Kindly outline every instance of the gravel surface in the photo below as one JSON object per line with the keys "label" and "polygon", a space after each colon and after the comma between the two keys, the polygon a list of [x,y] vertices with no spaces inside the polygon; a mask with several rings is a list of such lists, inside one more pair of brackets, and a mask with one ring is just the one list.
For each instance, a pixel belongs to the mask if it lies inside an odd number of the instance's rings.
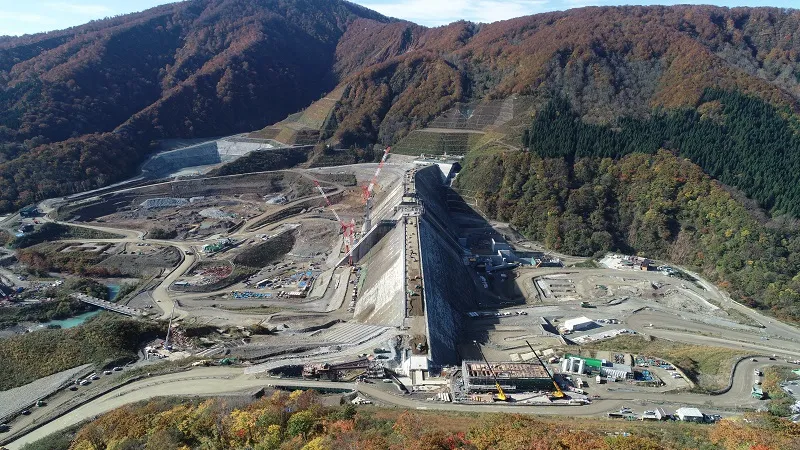
{"label": "gravel surface", "polygon": [[86,364],[81,366],[70,369],[42,378],[23,386],[0,392],[0,421],[4,421],[10,415],[12,415],[24,408],[34,405],[38,400],[48,396],[59,389],[79,374],[88,371],[92,364]]}

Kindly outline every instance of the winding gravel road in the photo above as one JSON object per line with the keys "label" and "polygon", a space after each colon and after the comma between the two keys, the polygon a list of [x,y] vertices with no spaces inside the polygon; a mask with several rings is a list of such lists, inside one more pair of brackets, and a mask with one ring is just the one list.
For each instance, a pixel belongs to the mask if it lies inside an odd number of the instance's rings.
{"label": "winding gravel road", "polygon": [[[212,396],[259,389],[268,385],[325,388],[355,389],[386,404],[404,408],[474,412],[506,412],[553,415],[591,416],[619,410],[622,405],[648,409],[659,406],[675,406],[696,405],[705,410],[736,411],[757,406],[760,401],[750,398],[750,390],[755,380],[754,369],[772,365],[789,365],[780,361],[769,361],[766,356],[757,356],[758,361],[745,360],[738,365],[733,377],[732,389],[722,395],[712,396],[682,392],[674,393],[660,393],[632,388],[625,385],[604,395],[603,399],[586,406],[541,406],[496,404],[482,405],[471,405],[423,401],[387,392],[376,385],[262,378],[255,374],[247,374],[243,369],[226,367],[198,368],[185,372],[147,378],[119,388],[79,407],[70,412],[8,444],[8,448],[13,450],[54,432],[89,419],[123,405],[162,396]],[[750,330],[731,330],[658,311],[645,310],[626,317],[626,326],[642,333],[686,343],[720,346],[742,350],[758,355],[770,355],[777,353],[787,359],[797,359],[800,355],[800,331],[789,325],[778,322],[731,300],[728,296],[709,283],[703,282],[705,289],[714,297],[722,299],[723,307],[736,309],[764,327]],[[177,247],[182,251],[183,259],[152,293],[165,317],[169,317],[174,303],[168,292],[169,286],[190,268],[196,257],[191,250],[193,243],[157,240],[147,241]],[[141,232],[113,229],[82,224],[71,224],[125,235],[120,239],[97,240],[105,242],[140,242]],[[188,312],[175,308],[178,317],[185,317]],[[252,235],[257,231],[253,230],[237,234],[242,237]]]}

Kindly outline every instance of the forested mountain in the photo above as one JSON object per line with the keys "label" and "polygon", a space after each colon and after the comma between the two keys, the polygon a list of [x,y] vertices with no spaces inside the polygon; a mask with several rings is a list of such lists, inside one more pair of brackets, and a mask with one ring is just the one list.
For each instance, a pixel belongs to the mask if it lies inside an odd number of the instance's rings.
{"label": "forested mountain", "polygon": [[782,225],[762,222],[729,192],[690,161],[663,150],[651,155],[640,152],[632,153],[615,160],[609,157],[543,158],[534,152],[492,150],[472,153],[466,159],[464,168],[457,179],[457,189],[476,198],[480,208],[490,217],[509,222],[527,236],[540,241],[547,247],[564,253],[591,256],[614,250],[668,261],[697,269],[728,290],[733,297],[752,306],[770,309],[777,315],[792,320],[800,320],[800,255],[800,235],[795,224]]}
{"label": "forested mountain", "polygon": [[[794,10],[697,6],[587,8],[529,16],[486,25],[461,22],[433,29],[393,20],[342,0],[195,0],[92,23],[64,31],[0,40],[0,212],[38,199],[95,187],[131,174],[158,138],[208,136],[255,129],[271,124],[338,87],[343,94],[336,102],[325,138],[344,147],[394,143],[457,103],[519,94],[534,97],[543,106],[551,99],[564,99],[582,123],[607,126],[614,131],[627,119],[660,127],[677,109],[713,118],[718,108],[704,97],[710,89],[758,100],[772,108],[767,113],[782,119],[781,136],[795,132],[800,89],[800,12]],[[766,178],[777,159],[753,174],[734,167],[700,165],[710,174],[738,187],[775,213],[796,212],[797,198],[776,195],[775,183],[736,183],[754,174]],[[740,133],[737,151],[753,149]],[[730,141],[717,142],[716,158],[729,147]],[[747,123],[749,110],[733,108],[741,113],[737,123]],[[726,134],[730,123],[719,123],[718,131]],[[791,141],[782,153],[793,151]],[[521,136],[510,136],[516,146]],[[775,180],[787,180],[786,172]]]}
{"label": "forested mountain", "polygon": [[[379,24],[389,20],[374,12],[348,2],[325,0],[194,0],[155,8],[144,12],[91,23],[61,31],[0,41],[0,212],[47,197],[97,187],[131,173],[151,149],[151,141],[161,138],[223,135],[262,127],[306,106],[339,83],[335,65],[337,44],[353,20],[366,17]],[[359,66],[354,62],[348,67],[354,70]]]}
{"label": "forested mountain", "polygon": [[555,99],[547,104],[537,115],[530,129],[523,132],[523,145],[544,157],[564,157],[571,161],[578,157],[594,156],[618,158],[624,155],[639,152],[651,153],[665,147],[672,149],[696,163],[712,176],[729,185],[739,188],[765,208],[777,214],[800,216],[800,185],[795,182],[800,171],[800,139],[795,118],[758,99],[737,93],[709,89],[702,95],[697,108],[684,108],[655,113],[644,119],[626,117],[616,121],[615,126],[586,124],[574,111],[568,101]]}
{"label": "forested mountain", "polygon": [[762,8],[720,8],[708,6],[679,6],[671,7],[634,7],[586,8],[530,16],[484,25],[461,22],[432,30],[410,25],[352,27],[345,35],[342,42],[359,42],[364,46],[383,45],[369,50],[381,56],[390,51],[397,55],[347,78],[350,88],[337,113],[340,120],[338,134],[346,144],[370,142],[376,138],[385,143],[395,141],[409,129],[458,102],[486,98],[505,98],[512,94],[559,95],[569,99],[582,118],[589,123],[607,123],[624,116],[644,117],[657,108],[694,107],[707,87],[740,91],[795,110],[800,96],[800,34],[800,11]]}

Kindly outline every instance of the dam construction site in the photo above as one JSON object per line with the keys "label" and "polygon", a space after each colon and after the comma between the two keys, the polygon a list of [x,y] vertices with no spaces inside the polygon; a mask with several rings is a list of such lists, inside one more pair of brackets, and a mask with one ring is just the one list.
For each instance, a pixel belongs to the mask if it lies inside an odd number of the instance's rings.
{"label": "dam construction site", "polygon": [[[80,276],[101,280],[125,280],[131,289],[110,300],[70,291],[71,299],[163,329],[128,365],[115,367],[79,366],[0,393],[0,420],[9,426],[0,443],[14,449],[30,441],[128,403],[165,395],[207,396],[278,389],[307,389],[346,393],[352,403],[463,411],[498,411],[655,419],[681,416],[681,410],[702,408],[700,422],[762,407],[761,371],[768,366],[794,367],[800,359],[800,331],[731,300],[725,292],[689,270],[635,255],[611,254],[589,258],[554,253],[525,238],[510,224],[487,219],[475,206],[474,198],[452,187],[467,152],[486,145],[505,146],[506,132],[524,122],[532,100],[521,97],[460,105],[375,156],[376,162],[312,167],[308,160],[340,93],[335,92],[306,110],[261,131],[208,141],[172,143],[143,166],[142,176],[95,191],[46,200],[4,219],[0,225],[27,243],[48,274],[29,274],[32,259],[3,257],[0,281],[12,293],[3,297],[5,307],[47,302],[52,288],[64,289]],[[285,169],[226,174],[225,167],[251,155],[295,155]]]}

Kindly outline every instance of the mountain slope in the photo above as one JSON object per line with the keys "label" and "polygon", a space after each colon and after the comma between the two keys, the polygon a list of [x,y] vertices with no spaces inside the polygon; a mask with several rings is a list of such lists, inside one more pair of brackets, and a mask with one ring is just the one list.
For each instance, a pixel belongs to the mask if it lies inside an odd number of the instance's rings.
{"label": "mountain slope", "polygon": [[[796,110],[800,94],[800,38],[795,31],[800,25],[800,12],[795,10],[739,8],[731,9],[706,6],[681,6],[673,7],[638,7],[588,8],[529,16],[481,26],[462,22],[431,30],[408,26],[350,28],[341,41],[345,42],[381,42],[383,47],[372,50],[374,54],[392,53],[396,56],[346,79],[354,87],[345,97],[337,116],[344,117],[336,135],[346,145],[367,143],[377,139],[388,145],[431,115],[441,113],[458,101],[466,102],[483,98],[504,98],[514,94],[548,95],[556,93],[569,99],[587,122],[606,123],[622,116],[645,116],[655,107],[694,106],[708,87],[741,91]],[[444,64],[460,76],[459,82],[443,76],[427,84],[423,91],[414,78],[441,71]],[[408,108],[409,103],[424,110],[422,115]],[[450,99],[437,103],[437,93]],[[381,125],[364,126],[365,121]]]}
{"label": "mountain slope", "polygon": [[[800,92],[800,11],[770,8],[721,8],[706,6],[590,8],[535,15],[486,25],[461,22],[433,29],[391,20],[345,1],[303,0],[195,0],[93,23],[60,32],[0,41],[0,212],[47,197],[95,187],[130,174],[149,151],[152,139],[217,135],[256,129],[275,122],[333,91],[318,109],[317,132],[303,134],[347,147],[394,143],[454,106],[518,95],[531,97],[529,115],[554,96],[566,98],[584,122],[613,125],[625,117],[645,118],[660,109],[697,108],[708,87],[759,97],[789,116],[797,113]],[[506,142],[518,147],[523,127],[519,121],[512,132],[505,130]],[[283,133],[297,140],[296,131]]]}
{"label": "mountain slope", "polygon": [[255,129],[275,121],[303,107],[338,84],[338,77],[334,67],[337,43],[351,22],[366,17],[379,23],[388,21],[377,13],[347,2],[318,0],[198,0],[155,8],[141,13],[100,21],[63,31],[7,40],[0,44],[0,211],[42,198],[95,187],[130,173],[148,152],[152,139],[217,135]]}
{"label": "mountain slope", "polygon": [[[43,39],[42,51],[35,53],[24,50],[34,44],[14,46],[15,40],[5,44],[0,65],[4,70],[6,116],[18,119],[19,127],[10,128],[6,119],[3,139],[20,141],[41,136],[50,142],[88,133],[109,131],[125,123],[129,118],[158,120],[157,132],[170,136],[192,135],[196,133],[186,119],[201,123],[205,134],[228,129],[248,130],[279,118],[304,106],[337,83],[333,70],[336,45],[348,23],[361,15],[381,19],[377,14],[348,3],[316,0],[294,0],[290,2],[246,0],[201,0],[158,8],[134,15],[118,24],[113,21],[93,32],[94,26],[80,27],[60,38]],[[214,120],[222,119],[222,123],[188,116],[214,115]],[[28,53],[29,58],[21,59],[18,53]]]}
{"label": "mountain slope", "polygon": [[[678,127],[678,120],[637,122],[637,127],[651,126],[649,142],[628,143],[626,152],[675,148],[701,166],[707,173],[744,192],[772,214],[800,215],[800,192],[794,184],[800,152],[798,112],[800,107],[800,36],[793,31],[800,27],[800,11],[769,8],[722,8],[705,6],[589,8],[537,15],[480,26],[463,22],[436,29],[424,29],[403,23],[387,27],[352,27],[341,40],[366,47],[384,60],[344,80],[348,88],[334,112],[333,140],[344,145],[394,144],[405,153],[432,153],[431,138],[442,134],[408,134],[431,123],[433,118],[456,114],[468,119],[489,99],[508,99],[517,95],[528,96],[530,107],[505,127],[488,126],[479,130],[499,132],[504,143],[519,148],[526,120],[553,98],[564,98],[582,123],[607,125],[611,137],[626,123],[669,114],[689,115],[680,122],[692,129]],[[558,141],[567,130],[549,126],[548,133]],[[446,136],[446,141],[467,141],[467,134]],[[708,99],[709,91],[727,100]],[[524,142],[524,146],[534,148],[535,142]]]}
{"label": "mountain slope", "polygon": [[532,152],[494,150],[474,152],[466,157],[464,168],[457,178],[457,188],[463,195],[476,199],[480,209],[490,217],[509,222],[527,236],[563,253],[591,256],[610,251],[620,251],[668,261],[695,269],[724,287],[737,300],[752,306],[771,310],[773,314],[794,321],[800,320],[800,246],[800,236],[795,226],[761,222],[734,196],[690,161],[663,150],[652,155],[636,152],[616,160],[594,156],[577,158],[573,161],[565,158],[543,158]]}

